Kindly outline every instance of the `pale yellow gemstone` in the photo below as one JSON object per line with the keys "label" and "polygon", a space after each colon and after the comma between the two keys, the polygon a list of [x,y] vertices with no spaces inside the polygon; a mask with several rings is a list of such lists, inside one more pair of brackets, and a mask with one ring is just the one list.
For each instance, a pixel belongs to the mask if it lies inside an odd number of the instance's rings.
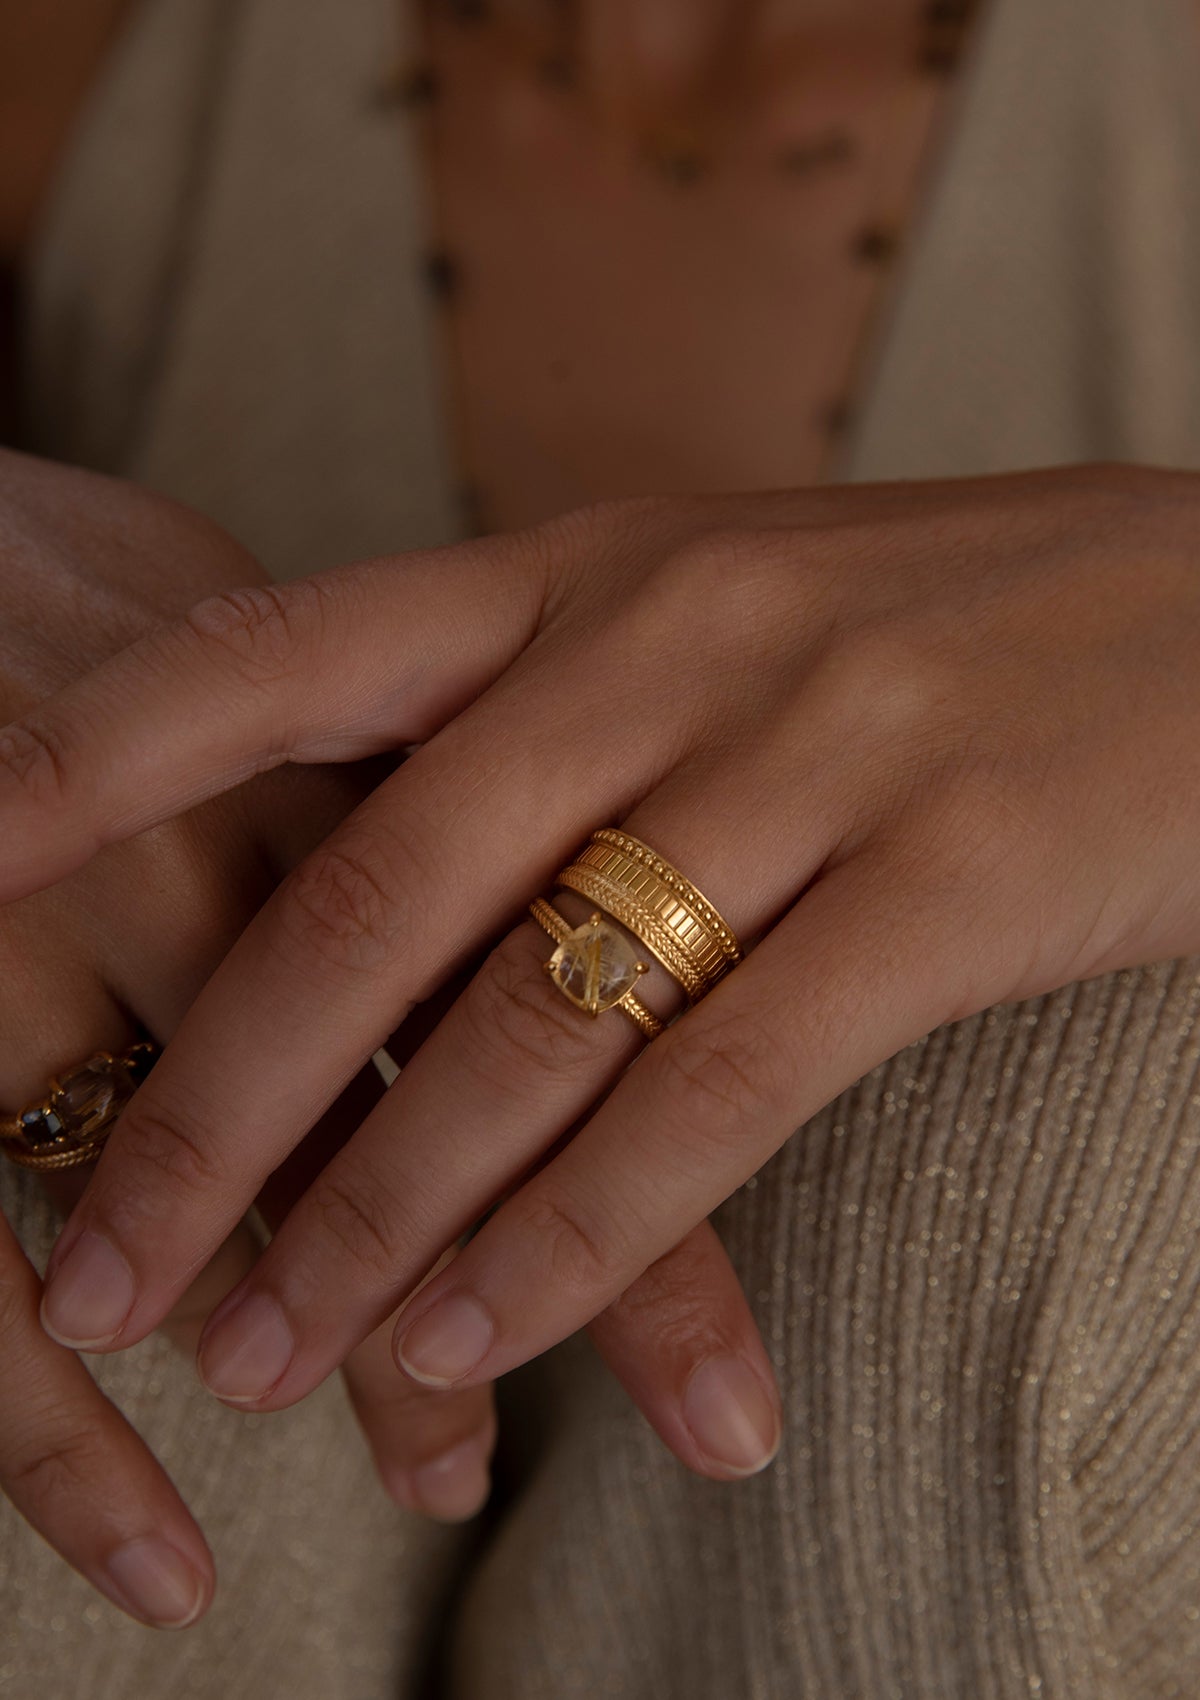
{"label": "pale yellow gemstone", "polygon": [[612,1007],[635,985],[642,971],[637,951],[624,934],[613,925],[602,919],[589,922],[571,932],[553,952],[549,965],[552,977],[570,1000],[593,1015]]}

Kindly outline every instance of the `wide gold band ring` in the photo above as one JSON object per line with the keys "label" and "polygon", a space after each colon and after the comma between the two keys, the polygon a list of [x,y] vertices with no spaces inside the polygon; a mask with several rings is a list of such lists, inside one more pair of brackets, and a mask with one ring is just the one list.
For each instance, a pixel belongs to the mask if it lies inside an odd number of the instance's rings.
{"label": "wide gold band ring", "polygon": [[148,1040],[138,1042],[119,1055],[99,1051],[79,1066],[49,1080],[44,1098],[13,1116],[0,1117],[0,1151],[16,1164],[40,1171],[64,1170],[96,1159],[115,1123],[160,1054],[160,1047]]}
{"label": "wide gold band ring", "polygon": [[674,977],[693,1003],[704,997],[743,956],[735,934],[710,901],[683,874],[641,841],[612,828],[595,831],[585,849],[557,877],[556,884],[585,896],[635,934]]}

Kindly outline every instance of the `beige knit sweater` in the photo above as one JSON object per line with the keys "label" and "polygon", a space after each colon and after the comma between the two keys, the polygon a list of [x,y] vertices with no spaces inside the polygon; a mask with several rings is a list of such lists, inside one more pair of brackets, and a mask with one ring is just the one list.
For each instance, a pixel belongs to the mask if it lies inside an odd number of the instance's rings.
{"label": "beige knit sweater", "polygon": [[[573,1341],[506,1383],[497,1509],[474,1530],[438,1531],[387,1506],[335,1381],[295,1411],[259,1420],[219,1408],[157,1341],[98,1366],[103,1382],[162,1454],[215,1542],[223,1588],[209,1619],[181,1637],[138,1629],[97,1599],[5,1509],[0,1514],[0,1696],[21,1700],[263,1700],[556,1700],[570,1695],[742,1700],[1196,1700],[1200,1676],[1200,961],[1117,974],[943,1028],[882,1066],[814,1118],[718,1218],[775,1358],[787,1406],[787,1438],[771,1471],[735,1488],[699,1481],[669,1457],[581,1341]],[[126,472],[210,510],[286,573],[455,531],[416,257],[422,240],[418,180],[395,128],[370,102],[395,9],[381,0],[146,0],[97,97],[63,177],[35,270],[30,380],[45,451]],[[869,406],[843,469],[849,477],[940,474],[1112,456],[1200,467],[1200,66],[1183,0],[993,0],[935,190],[875,360]],[[39,1257],[53,1231],[35,1193],[6,1172],[0,1200]]]}

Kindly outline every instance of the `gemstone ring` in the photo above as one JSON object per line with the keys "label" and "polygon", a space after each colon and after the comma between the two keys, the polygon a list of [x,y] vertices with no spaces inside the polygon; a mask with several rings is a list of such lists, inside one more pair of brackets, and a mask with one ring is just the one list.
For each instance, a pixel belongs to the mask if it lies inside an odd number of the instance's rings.
{"label": "gemstone ring", "polygon": [[641,975],[649,970],[649,963],[639,960],[628,938],[597,911],[583,927],[573,928],[551,904],[540,898],[530,905],[530,913],[558,945],[544,967],[561,991],[575,1005],[593,1017],[612,1007],[621,1008],[650,1039],[662,1032],[664,1025],[637,997],[633,989]]}
{"label": "gemstone ring", "polygon": [[95,1159],[117,1119],[160,1054],[158,1045],[141,1040],[121,1054],[98,1052],[69,1072],[51,1078],[44,1098],[13,1116],[0,1118],[0,1150],[13,1161],[25,1167],[46,1171],[70,1168]]}

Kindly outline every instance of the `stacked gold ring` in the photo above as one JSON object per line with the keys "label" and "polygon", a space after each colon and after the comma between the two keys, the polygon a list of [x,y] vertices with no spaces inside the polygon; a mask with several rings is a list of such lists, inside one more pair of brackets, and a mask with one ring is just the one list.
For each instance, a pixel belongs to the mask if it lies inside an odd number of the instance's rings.
{"label": "stacked gold ring", "polygon": [[623,929],[628,929],[663,965],[694,1003],[707,994],[743,955],[735,934],[703,893],[645,843],[614,829],[600,829],[570,865],[559,872],[555,884],[587,897],[598,906],[586,924],[575,929],[543,898],[531,904],[530,912],[556,941],[557,947],[545,967],[563,995],[591,1016],[612,1007],[622,1008],[650,1038],[661,1032],[664,1024],[635,996],[632,988],[647,969]]}
{"label": "stacked gold ring", "polygon": [[706,995],[743,956],[735,934],[709,900],[686,877],[643,842],[617,830],[601,829],[592,834],[589,844],[557,878],[557,884],[582,894],[631,930],[677,980],[693,1003]]}
{"label": "stacked gold ring", "polygon": [[12,1162],[41,1172],[67,1169],[96,1159],[116,1121],[161,1052],[151,1041],[139,1041],[120,1055],[100,1051],[64,1075],[51,1077],[44,1097],[14,1116],[0,1117],[0,1149]]}

